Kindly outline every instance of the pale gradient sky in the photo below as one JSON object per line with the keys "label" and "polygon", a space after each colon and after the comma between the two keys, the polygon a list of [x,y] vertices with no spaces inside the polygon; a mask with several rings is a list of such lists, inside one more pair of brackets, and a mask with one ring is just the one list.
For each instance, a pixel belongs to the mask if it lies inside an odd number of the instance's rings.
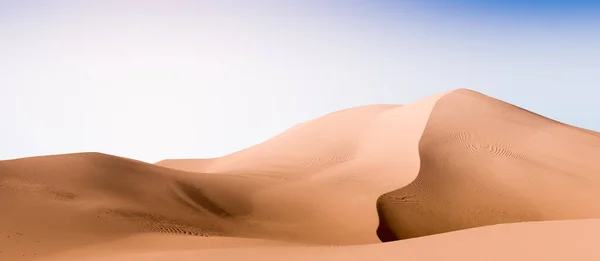
{"label": "pale gradient sky", "polygon": [[340,109],[362,105],[384,103],[406,103],[440,92],[458,88],[473,89],[558,120],[589,129],[600,130],[600,5],[589,1],[472,1],[466,0],[408,1],[142,1],[122,0],[108,1],[0,0],[0,159],[86,151],[97,151],[152,162],[167,158],[197,158],[221,156],[261,142],[300,122]]}

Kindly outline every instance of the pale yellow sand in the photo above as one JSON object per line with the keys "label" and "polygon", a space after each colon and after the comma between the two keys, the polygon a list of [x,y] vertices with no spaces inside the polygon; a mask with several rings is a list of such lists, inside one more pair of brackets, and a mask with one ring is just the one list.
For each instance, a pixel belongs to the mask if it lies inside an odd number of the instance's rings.
{"label": "pale yellow sand", "polygon": [[[590,260],[597,253],[592,246],[600,238],[600,220],[575,220],[600,218],[600,139],[599,133],[565,125],[469,90],[457,90],[426,98],[407,105],[372,105],[343,110],[301,124],[259,145],[216,159],[167,160],[153,164],[97,153],[68,154],[0,161],[0,260],[221,260],[389,260],[421,258],[425,260],[497,260],[538,258],[562,260],[569,255]],[[571,220],[558,222],[509,224],[487,227],[494,224],[546,220]],[[380,241],[403,240],[382,244]]]}

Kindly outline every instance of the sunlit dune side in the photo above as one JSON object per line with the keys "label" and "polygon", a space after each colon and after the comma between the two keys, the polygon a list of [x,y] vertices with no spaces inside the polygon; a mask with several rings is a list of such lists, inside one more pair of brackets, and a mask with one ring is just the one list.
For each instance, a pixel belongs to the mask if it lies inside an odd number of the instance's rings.
{"label": "sunlit dune side", "polygon": [[563,124],[473,91],[459,90],[446,95],[436,103],[420,141],[419,148],[421,167],[417,178],[409,185],[385,194],[379,199],[377,204],[381,222],[378,232],[383,241],[425,236],[462,229],[501,223],[569,219],[600,218],[600,137],[592,132]]}
{"label": "sunlit dune side", "polygon": [[[165,160],[155,164],[183,170],[210,173],[225,173],[249,175],[275,179],[296,180],[321,179],[327,177],[333,178],[338,175],[347,175],[360,176],[361,181],[380,184],[387,183],[404,176],[417,175],[414,167],[418,167],[418,158],[417,143],[426,123],[430,111],[441,94],[406,105],[372,105],[353,108],[335,112],[297,125],[282,133],[260,144],[220,158],[210,159],[209,163],[201,159]],[[413,174],[391,174],[392,163],[401,168],[413,167]],[[382,182],[378,177],[385,176],[381,173],[372,174],[373,167],[384,169],[386,180]],[[349,173],[348,169],[355,169],[359,167],[370,171],[359,170]],[[409,177],[404,182],[414,179]],[[397,152],[401,155],[392,155]]]}
{"label": "sunlit dune side", "polygon": [[[399,260],[532,260],[563,260],[568,257],[592,260],[598,253],[593,245],[600,237],[599,220],[586,220],[600,217],[600,134],[560,123],[476,92],[462,89],[432,96],[404,105],[370,105],[338,111],[300,124],[260,144],[223,157],[210,159],[168,159],[154,164],[98,153],[82,153],[46,156],[0,161],[0,260],[200,260]],[[572,221],[525,222],[568,219]]]}
{"label": "sunlit dune side", "polygon": [[[223,157],[210,160],[210,164],[203,164],[203,160],[167,160],[156,163],[159,165],[178,168],[194,163],[198,165],[197,171],[216,173],[224,173],[259,174],[263,176],[281,176],[287,179],[304,179],[314,174],[349,161],[353,159],[356,152],[362,136],[366,134],[377,117],[383,113],[402,107],[398,105],[371,105],[338,111],[297,125],[282,133],[260,144]],[[190,167],[185,170],[192,170]]]}
{"label": "sunlit dune side", "polygon": [[[519,223],[488,226],[381,244],[332,247],[256,247],[221,249],[154,251],[150,250],[124,253],[115,250],[111,253],[97,252],[94,256],[98,257],[85,260],[98,261],[152,261],[175,260],[187,261],[198,260],[281,260],[302,261],[307,260],[340,261],[379,260],[383,261],[406,260],[439,261],[462,260],[468,261],[491,260],[515,260],[519,261],[534,260],[560,261],[567,260],[595,261],[600,259],[600,251],[596,245],[600,240],[600,220],[577,220]],[[80,259],[58,257],[51,259],[41,259],[47,261],[74,261]]]}

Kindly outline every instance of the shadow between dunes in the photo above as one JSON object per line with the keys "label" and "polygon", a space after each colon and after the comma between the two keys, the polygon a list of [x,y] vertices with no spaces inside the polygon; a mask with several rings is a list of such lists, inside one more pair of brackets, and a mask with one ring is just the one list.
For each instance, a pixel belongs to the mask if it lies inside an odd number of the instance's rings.
{"label": "shadow between dunes", "polygon": [[494,224],[535,221],[600,218],[600,167],[598,163],[600,152],[600,138],[597,133],[560,123],[509,104],[470,90],[457,90],[446,95],[437,101],[419,143],[420,169],[417,178],[408,185],[380,196],[377,201],[377,209],[379,220],[377,235],[384,242],[419,237]]}

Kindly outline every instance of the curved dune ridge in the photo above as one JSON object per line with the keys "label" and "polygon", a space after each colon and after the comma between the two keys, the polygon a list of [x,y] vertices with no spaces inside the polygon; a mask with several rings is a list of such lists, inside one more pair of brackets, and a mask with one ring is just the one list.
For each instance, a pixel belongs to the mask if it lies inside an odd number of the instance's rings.
{"label": "curved dune ridge", "polygon": [[298,125],[271,139],[255,146],[220,158],[208,159],[171,159],[152,164],[98,153],[84,153],[46,156],[0,161],[0,260],[235,260],[253,258],[260,260],[396,260],[400,258],[426,260],[484,260],[528,259],[563,260],[568,257],[580,260],[599,260],[600,252],[593,247],[600,237],[600,133],[563,124],[473,91],[461,89],[428,97],[406,105],[371,105],[342,110]]}

